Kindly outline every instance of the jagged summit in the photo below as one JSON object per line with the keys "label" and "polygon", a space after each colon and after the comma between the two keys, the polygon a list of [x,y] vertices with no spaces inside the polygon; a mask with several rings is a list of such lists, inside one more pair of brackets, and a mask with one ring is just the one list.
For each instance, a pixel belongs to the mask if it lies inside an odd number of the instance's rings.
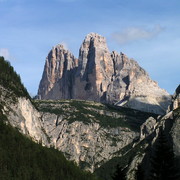
{"label": "jagged summit", "polygon": [[73,56],[73,54],[62,44],[58,44],[53,47],[52,48],[52,49],[49,53],[50,56],[53,52],[54,54],[56,57],[56,58],[60,57],[59,54],[62,53],[65,55],[66,54],[71,55],[69,56]]}
{"label": "jagged summit", "polygon": [[92,44],[96,47],[96,44],[100,49],[100,47],[106,49],[108,51],[109,51],[107,46],[106,39],[106,38],[96,33],[89,33],[85,38],[83,43],[80,49],[83,47],[85,46],[83,45]]}
{"label": "jagged summit", "polygon": [[65,49],[64,45],[62,44],[58,44],[53,47],[54,48]]}
{"label": "jagged summit", "polygon": [[87,34],[85,38],[86,39],[92,38],[95,39],[104,39],[106,38],[101,35],[97,33],[93,32],[92,32],[88,34]]}
{"label": "jagged summit", "polygon": [[78,99],[89,100],[129,107],[140,110],[162,114],[166,111],[170,101],[170,96],[165,90],[161,89],[155,81],[151,80],[147,72],[142,68],[138,64],[135,60],[128,58],[124,53],[110,52],[107,46],[106,39],[102,36],[96,33],[90,33],[85,38],[79,50],[79,57],[77,60],[67,49],[66,51],[62,45],[55,46],[50,52],[47,58],[42,78],[38,92],[38,97],[41,99]]}

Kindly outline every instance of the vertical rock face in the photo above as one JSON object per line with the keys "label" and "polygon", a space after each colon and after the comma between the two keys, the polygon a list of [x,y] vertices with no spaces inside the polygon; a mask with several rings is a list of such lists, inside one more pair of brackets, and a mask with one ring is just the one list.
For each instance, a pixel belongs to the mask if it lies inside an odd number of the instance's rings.
{"label": "vertical rock face", "polygon": [[155,81],[151,80],[146,71],[139,66],[137,62],[132,59],[130,59],[122,53],[114,52],[110,53],[107,46],[105,38],[95,33],[91,33],[87,35],[80,48],[79,55],[79,59],[77,59],[68,51],[64,49],[62,45],[58,45],[52,49],[47,58],[42,79],[40,83],[38,94],[39,99],[74,99],[91,100],[104,103],[115,104],[120,106],[124,106],[144,111],[157,113],[158,114],[164,114],[166,111],[171,99],[169,95],[165,90],[161,89]]}
{"label": "vertical rock face", "polygon": [[7,123],[11,124],[12,126],[17,128],[20,132],[32,138],[32,140],[36,142],[41,143],[48,146],[48,140],[46,135],[43,130],[41,119],[41,115],[37,110],[32,104],[30,100],[24,97],[17,97],[13,92],[8,90],[2,86],[0,85],[0,109],[7,118]]}
{"label": "vertical rock face", "polygon": [[54,47],[53,47],[46,59],[46,61],[43,74],[42,79],[39,86],[38,95],[39,99],[68,99],[72,98],[72,88],[75,68],[77,67],[78,61],[69,51],[64,49],[63,45],[58,45]]}
{"label": "vertical rock face", "polygon": [[75,89],[75,94],[74,98],[77,99],[85,99],[97,101],[103,101],[105,100],[107,88],[111,81],[111,78],[113,74],[113,64],[110,53],[107,47],[105,38],[97,34],[93,33],[87,35],[82,45],[81,46],[79,54],[79,59],[78,70],[76,76],[75,86],[74,91]]}

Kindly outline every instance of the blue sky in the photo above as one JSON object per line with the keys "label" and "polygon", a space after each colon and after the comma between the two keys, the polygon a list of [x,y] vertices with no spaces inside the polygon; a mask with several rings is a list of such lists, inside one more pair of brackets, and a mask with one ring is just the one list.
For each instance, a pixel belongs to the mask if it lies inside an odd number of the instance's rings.
{"label": "blue sky", "polygon": [[125,53],[129,57],[135,59],[149,74],[153,80],[157,81],[160,87],[165,89],[172,94],[179,83],[180,70],[180,15],[179,11],[180,5],[180,0],[112,0],[24,0],[0,0],[0,55],[4,55],[11,63],[15,69],[21,76],[22,81],[27,88],[31,95],[36,95],[38,87],[42,74],[46,57],[51,48],[58,43],[63,43],[77,58],[81,43],[86,35],[91,32],[96,32],[106,37],[110,51],[114,50]]}

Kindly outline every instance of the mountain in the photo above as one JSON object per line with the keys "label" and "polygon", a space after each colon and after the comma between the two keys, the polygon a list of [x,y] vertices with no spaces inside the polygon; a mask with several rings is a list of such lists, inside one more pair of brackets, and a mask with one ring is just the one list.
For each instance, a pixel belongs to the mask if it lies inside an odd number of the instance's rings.
{"label": "mountain", "polygon": [[39,99],[77,99],[94,101],[103,103],[114,104],[140,110],[159,114],[163,114],[165,113],[170,102],[171,98],[167,92],[159,87],[157,83],[151,79],[145,70],[139,66],[135,60],[128,58],[124,53],[110,52],[107,46],[105,38],[95,33],[90,33],[85,38],[79,50],[79,59],[75,58],[69,51],[64,49],[63,45],[58,45],[52,48],[46,59],[43,75],[39,85],[38,96]]}
{"label": "mountain", "polygon": [[[92,101],[82,100],[32,100],[27,91],[22,84],[19,76],[14,72],[13,67],[2,58],[0,58],[0,127],[0,175],[5,179],[15,176],[20,179],[26,179],[39,176],[43,179],[60,176],[65,179],[93,179],[92,174],[80,171],[79,168],[67,160],[73,160],[81,169],[88,170],[92,172],[101,179],[106,180],[113,180],[117,167],[124,173],[118,173],[115,175],[122,174],[128,180],[139,179],[136,177],[142,177],[146,180],[155,175],[162,175],[162,171],[169,180],[179,178],[178,173],[180,165],[180,150],[179,143],[180,116],[179,105],[180,103],[179,86],[173,96],[172,102],[166,115],[162,116],[124,107],[107,104],[103,104]],[[62,154],[62,152],[67,159],[65,160]],[[156,167],[162,167],[163,171]]]}
{"label": "mountain", "polygon": [[39,87],[38,96],[42,99],[72,99],[73,95],[72,87],[73,87],[75,70],[78,65],[78,61],[69,51],[64,49],[63,45],[58,45],[52,49],[48,55],[46,59],[46,64],[45,64],[43,76]]}

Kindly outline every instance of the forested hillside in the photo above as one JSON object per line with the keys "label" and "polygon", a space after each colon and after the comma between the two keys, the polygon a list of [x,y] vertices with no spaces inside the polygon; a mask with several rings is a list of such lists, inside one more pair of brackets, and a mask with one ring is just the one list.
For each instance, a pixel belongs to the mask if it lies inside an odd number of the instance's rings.
{"label": "forested hillside", "polygon": [[5,116],[3,116],[1,111],[0,116],[0,179],[3,180],[51,180],[96,180],[90,173],[84,172],[77,167],[74,163],[66,160],[62,153],[57,150],[53,148],[42,147],[41,144],[37,144],[32,141],[28,138],[18,132],[18,130],[13,128],[9,125],[4,124]]}
{"label": "forested hillside", "polygon": [[14,92],[18,97],[21,96],[29,97],[29,95],[26,89],[22,83],[21,80],[20,76],[15,72],[13,67],[12,67],[8,61],[5,61],[4,57],[0,57],[0,85],[1,85],[5,88]]}

